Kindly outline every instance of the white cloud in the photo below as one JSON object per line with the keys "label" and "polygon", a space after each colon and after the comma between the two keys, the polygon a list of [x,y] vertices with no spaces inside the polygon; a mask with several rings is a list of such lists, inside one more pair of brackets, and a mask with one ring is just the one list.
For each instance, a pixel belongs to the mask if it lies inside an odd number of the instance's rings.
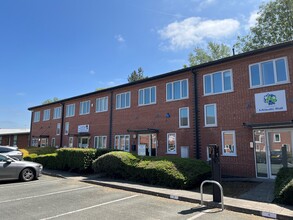
{"label": "white cloud", "polygon": [[215,0],[203,0],[205,1],[200,1],[198,8],[199,6],[199,9],[203,9],[208,7],[216,2]]}
{"label": "white cloud", "polygon": [[260,15],[256,13],[259,11],[255,11],[251,12],[250,16],[247,22],[247,25],[245,27],[246,30],[248,30],[256,24],[256,21],[259,16]]}
{"label": "white cloud", "polygon": [[95,75],[97,73],[93,70],[90,70],[89,73],[91,75]]}
{"label": "white cloud", "polygon": [[203,43],[206,40],[218,40],[230,36],[235,33],[239,29],[240,23],[236,20],[232,19],[214,20],[205,20],[199,17],[191,17],[179,22],[177,21],[170,24],[158,31],[161,37],[164,41],[163,44],[163,48],[172,50],[185,49],[195,46],[197,44]]}
{"label": "white cloud", "polygon": [[115,38],[119,43],[121,43],[125,42],[125,40],[122,35],[118,34],[120,35],[116,35]]}
{"label": "white cloud", "polygon": [[20,96],[25,96],[26,94],[22,92],[19,92],[15,95]]}

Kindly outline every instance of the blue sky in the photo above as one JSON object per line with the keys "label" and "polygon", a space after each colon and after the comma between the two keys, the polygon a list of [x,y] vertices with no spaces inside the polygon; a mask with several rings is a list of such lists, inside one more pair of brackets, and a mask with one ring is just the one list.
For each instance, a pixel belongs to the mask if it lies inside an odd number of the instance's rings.
{"label": "blue sky", "polygon": [[99,0],[0,0],[0,69],[1,79],[0,92],[1,96],[0,111],[0,128],[29,128],[31,115],[27,108],[38,105],[44,101],[55,97],[63,99],[94,91],[98,88],[104,88],[127,83],[127,76],[142,66],[145,76],[152,76],[183,68],[183,64],[188,64],[188,54],[196,47],[203,47],[210,41],[226,44],[232,46],[236,41],[237,36],[245,34],[250,26],[254,24],[258,7],[264,1],[258,0],[111,0],[105,1]]}

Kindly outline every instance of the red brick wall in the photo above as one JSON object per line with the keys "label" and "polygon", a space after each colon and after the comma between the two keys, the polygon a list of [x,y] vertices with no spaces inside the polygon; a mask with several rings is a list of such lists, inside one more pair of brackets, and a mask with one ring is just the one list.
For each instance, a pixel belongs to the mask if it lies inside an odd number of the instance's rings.
{"label": "red brick wall", "polygon": [[[293,81],[293,48],[281,49],[277,51],[265,53],[258,55],[252,55],[248,57],[206,68],[200,70],[197,76],[199,96],[200,132],[201,140],[202,158],[206,160],[206,146],[210,143],[217,143],[222,151],[222,141],[221,132],[227,130],[234,130],[236,134],[237,157],[227,156],[221,156],[222,173],[226,175],[249,176],[255,176],[254,149],[250,148],[250,144],[253,140],[253,134],[252,129],[243,126],[243,123],[261,123],[280,122],[291,121],[293,118],[293,108],[292,104],[293,96],[293,88],[291,83],[280,85],[270,86],[254,89],[250,89],[249,72],[249,65],[255,63],[282,57],[287,57],[289,66],[290,81]],[[205,96],[203,92],[203,75],[232,68],[234,91],[229,93]],[[255,101],[254,94],[271,91],[286,90],[287,111],[271,113],[256,113],[255,108]],[[213,103],[217,104],[217,127],[208,128],[204,126],[204,105]]]}

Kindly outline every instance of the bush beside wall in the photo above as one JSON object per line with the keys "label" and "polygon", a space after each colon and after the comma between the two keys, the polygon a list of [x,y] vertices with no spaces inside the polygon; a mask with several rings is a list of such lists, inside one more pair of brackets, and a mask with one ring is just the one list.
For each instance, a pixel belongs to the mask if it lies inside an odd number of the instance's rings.
{"label": "bush beside wall", "polygon": [[293,168],[282,168],[278,173],[276,178],[275,185],[275,200],[276,202],[285,204],[289,205],[293,205]]}
{"label": "bush beside wall", "polygon": [[210,175],[210,167],[205,162],[197,160],[180,158],[164,157],[138,157],[126,152],[110,152],[96,159],[93,163],[93,168],[95,172],[99,172],[113,178],[120,178],[150,184],[166,186],[171,188],[188,189],[193,188],[198,185],[199,185],[202,180],[208,178]]}

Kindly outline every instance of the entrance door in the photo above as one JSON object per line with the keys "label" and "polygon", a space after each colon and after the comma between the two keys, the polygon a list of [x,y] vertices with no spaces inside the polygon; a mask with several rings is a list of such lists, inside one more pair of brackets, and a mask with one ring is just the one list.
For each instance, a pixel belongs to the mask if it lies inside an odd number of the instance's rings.
{"label": "entrance door", "polygon": [[138,144],[141,145],[145,145],[146,153],[145,155],[148,156],[156,156],[157,154],[157,135],[155,134],[139,134],[138,137]]}
{"label": "entrance door", "polygon": [[[274,178],[278,172],[283,166],[282,162],[282,158],[286,156],[287,158],[288,167],[292,166],[292,160],[293,150],[292,146],[293,140],[292,130],[280,129],[274,129],[272,130],[254,130],[254,137],[255,151],[256,165],[257,177]],[[283,145],[287,147],[287,155],[282,155],[282,149]]]}

